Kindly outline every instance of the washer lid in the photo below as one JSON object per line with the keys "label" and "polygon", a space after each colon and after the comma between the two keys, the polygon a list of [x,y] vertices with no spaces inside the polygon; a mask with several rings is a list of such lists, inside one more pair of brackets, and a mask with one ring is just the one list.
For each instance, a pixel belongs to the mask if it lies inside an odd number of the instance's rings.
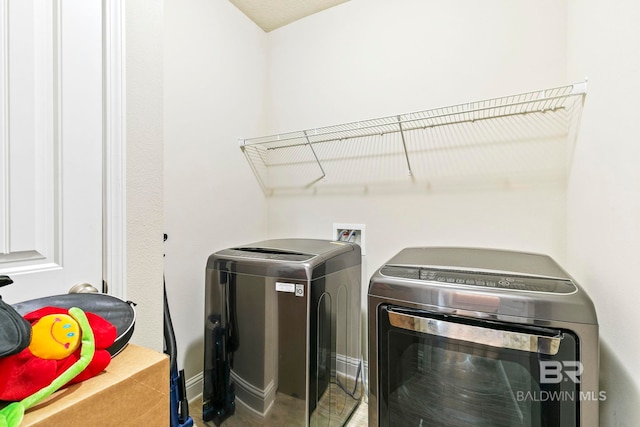
{"label": "washer lid", "polygon": [[210,256],[207,263],[207,268],[241,274],[247,274],[305,280],[314,279],[328,275],[347,268],[361,264],[361,251],[359,246],[353,243],[314,239],[297,239],[279,239],[267,240],[222,250],[215,253]]}
{"label": "washer lid", "polygon": [[244,247],[236,247],[223,250],[227,253],[239,258],[261,259],[266,260],[297,261],[306,261],[315,257],[317,255],[288,250],[277,249],[252,246],[248,246]]}

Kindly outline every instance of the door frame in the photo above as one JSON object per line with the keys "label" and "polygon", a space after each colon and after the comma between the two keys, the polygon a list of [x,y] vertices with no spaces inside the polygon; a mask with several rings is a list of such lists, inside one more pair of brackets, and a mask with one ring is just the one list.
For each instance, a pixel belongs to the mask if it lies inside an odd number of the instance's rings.
{"label": "door frame", "polygon": [[104,292],[126,300],[127,288],[127,251],[126,238],[127,234],[126,211],[126,91],[125,36],[125,17],[124,0],[103,0],[104,20],[104,128],[103,151],[104,166],[103,193],[103,280],[107,285],[102,287]]}

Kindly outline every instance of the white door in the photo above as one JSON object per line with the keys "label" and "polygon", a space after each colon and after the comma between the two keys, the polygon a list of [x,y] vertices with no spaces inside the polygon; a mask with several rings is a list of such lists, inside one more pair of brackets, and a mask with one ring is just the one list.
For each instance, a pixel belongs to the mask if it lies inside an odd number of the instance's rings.
{"label": "white door", "polygon": [[9,275],[15,283],[0,290],[0,294],[8,303],[66,292],[75,284],[88,282],[100,289],[102,279],[103,83],[102,2],[97,0],[0,0],[0,275]]}

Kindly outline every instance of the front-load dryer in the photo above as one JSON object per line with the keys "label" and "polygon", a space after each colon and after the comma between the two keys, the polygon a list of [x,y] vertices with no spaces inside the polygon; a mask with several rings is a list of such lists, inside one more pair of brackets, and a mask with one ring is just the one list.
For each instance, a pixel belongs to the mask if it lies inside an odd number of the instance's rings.
{"label": "front-load dryer", "polygon": [[385,427],[405,425],[424,426],[560,427],[598,426],[598,403],[607,397],[598,389],[598,325],[594,307],[588,295],[564,269],[546,255],[489,249],[432,247],[405,248],[375,272],[371,279],[368,294],[369,362],[369,425]]}

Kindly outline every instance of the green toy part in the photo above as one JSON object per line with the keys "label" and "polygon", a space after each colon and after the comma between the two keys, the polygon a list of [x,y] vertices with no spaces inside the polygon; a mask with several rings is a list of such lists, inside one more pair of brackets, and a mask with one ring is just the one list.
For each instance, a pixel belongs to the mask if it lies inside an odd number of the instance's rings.
{"label": "green toy part", "polygon": [[69,309],[69,314],[77,321],[80,326],[82,333],[80,357],[79,360],[66,370],[46,387],[18,402],[11,403],[0,411],[0,427],[15,427],[19,426],[23,419],[25,411],[39,402],[52,394],[79,374],[88,366],[92,359],[95,351],[95,342],[94,335],[83,310],[75,307]]}

